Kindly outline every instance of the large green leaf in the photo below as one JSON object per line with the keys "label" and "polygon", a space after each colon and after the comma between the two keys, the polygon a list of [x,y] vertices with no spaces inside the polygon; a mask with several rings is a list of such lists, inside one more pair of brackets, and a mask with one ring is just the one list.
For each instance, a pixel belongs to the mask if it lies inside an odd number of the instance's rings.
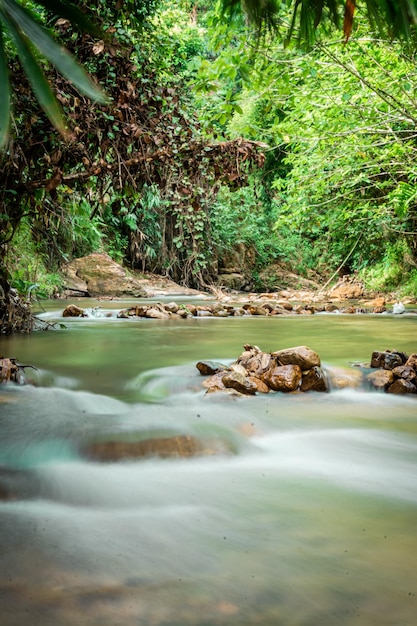
{"label": "large green leaf", "polygon": [[[316,29],[319,24],[328,27],[332,25],[339,29],[342,16],[349,2],[345,0],[289,0],[282,2],[275,0],[220,0],[223,14],[230,17],[244,13],[250,22],[260,29],[264,26],[270,26],[286,20],[288,12],[293,15],[288,28],[288,39],[294,38],[302,43],[310,43],[314,42]],[[416,44],[417,8],[417,0],[364,0],[365,12],[371,25],[384,34]],[[356,5],[355,1],[350,3],[352,8]]]}
{"label": "large green leaf", "polygon": [[19,29],[17,25],[11,20],[9,16],[2,12],[1,16],[2,20],[6,23],[8,31],[17,50],[20,60],[34,92],[40,104],[53,124],[61,133],[65,133],[65,124],[60,107],[42,70],[37,61],[26,37]]}
{"label": "large green leaf", "polygon": [[20,31],[23,31],[32,44],[55,66],[58,71],[83,93],[93,100],[103,103],[107,103],[108,99],[101,89],[95,85],[87,73],[68,52],[67,50],[56,43],[49,33],[42,27],[24,7],[20,6],[13,0],[3,0],[3,9],[18,27]]}
{"label": "large green leaf", "polygon": [[97,25],[89,19],[87,15],[74,5],[64,0],[36,0],[40,5],[44,7],[52,13],[71,22],[72,25],[77,27],[84,32],[87,32],[93,36],[103,38],[103,33]]}
{"label": "large green leaf", "polygon": [[5,145],[7,140],[10,121],[10,89],[8,71],[5,54],[2,31],[0,27],[0,91],[1,95],[0,102],[0,148]]}

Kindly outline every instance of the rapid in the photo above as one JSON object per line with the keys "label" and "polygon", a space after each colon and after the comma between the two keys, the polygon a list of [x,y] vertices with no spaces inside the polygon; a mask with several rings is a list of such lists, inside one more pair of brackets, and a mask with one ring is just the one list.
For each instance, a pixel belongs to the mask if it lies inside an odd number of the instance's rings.
{"label": "rapid", "polygon": [[[199,318],[166,321],[118,319],[114,313],[126,303],[96,303],[89,318],[62,320],[60,302],[50,303],[45,319],[64,322],[65,328],[23,336],[1,337],[0,352],[37,368],[25,370],[33,385],[0,387],[0,481],[12,496],[0,501],[0,624],[7,626],[218,626],[415,626],[417,610],[417,397],[380,394],[364,388],[333,390],[329,393],[279,394],[234,398],[220,393],[206,395],[195,362],[212,358],[229,364],[248,342],[268,351],[305,344],[320,354],[324,368],[350,367],[351,363],[369,361],[372,350],[394,349],[417,353],[417,315],[325,315],[281,317]],[[221,441],[231,453],[181,459],[150,458],[103,463],[90,460],[82,453],[86,442],[115,438],[124,439],[186,435]]]}

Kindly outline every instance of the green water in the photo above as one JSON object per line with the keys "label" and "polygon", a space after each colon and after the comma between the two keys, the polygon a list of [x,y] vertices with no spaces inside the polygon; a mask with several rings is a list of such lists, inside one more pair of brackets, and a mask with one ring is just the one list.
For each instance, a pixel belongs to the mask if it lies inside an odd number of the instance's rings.
{"label": "green water", "polygon": [[[319,352],[326,367],[369,361],[372,350],[389,348],[417,352],[417,316],[328,315],[304,317],[197,319],[165,322],[154,320],[133,321],[104,317],[119,305],[112,303],[102,317],[67,321],[65,330],[0,339],[0,351],[39,368],[30,373],[35,385],[0,389],[0,482],[13,492],[16,499],[0,502],[0,623],[9,626],[131,625],[198,626],[415,626],[417,610],[416,536],[417,508],[417,399],[352,390],[290,396],[278,394],[252,398],[205,396],[195,364],[200,359],[234,360],[247,342],[269,351],[304,344]],[[151,433],[220,437],[236,454],[184,460],[148,460],[102,464],[89,462],[82,456],[83,443],[112,436],[130,440]],[[49,318],[60,319],[54,302]]]}

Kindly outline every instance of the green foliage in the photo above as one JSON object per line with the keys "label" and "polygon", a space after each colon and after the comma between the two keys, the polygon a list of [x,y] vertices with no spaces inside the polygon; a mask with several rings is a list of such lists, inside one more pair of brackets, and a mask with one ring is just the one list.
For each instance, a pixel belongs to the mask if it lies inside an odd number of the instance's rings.
{"label": "green foliage", "polygon": [[63,284],[62,279],[58,273],[51,272],[49,266],[48,259],[43,252],[32,238],[29,223],[23,221],[17,231],[12,243],[8,247],[6,259],[6,264],[10,273],[10,283],[24,299],[37,300],[51,297],[62,288]]}
{"label": "green foliage", "polygon": [[220,258],[226,252],[231,250],[235,244],[243,243],[249,248],[253,248],[256,254],[255,269],[259,269],[271,261],[280,258],[283,254],[273,230],[273,225],[276,219],[275,211],[266,211],[264,205],[258,196],[260,190],[254,179],[250,185],[234,192],[226,187],[221,188],[211,211],[211,226],[213,233],[213,243]]}
{"label": "green foliage", "polygon": [[407,295],[416,296],[417,292],[417,273],[416,264],[413,260],[411,252],[404,240],[399,241],[387,244],[383,252],[383,258],[370,267],[364,269],[359,273],[368,288],[377,291],[392,291],[400,288],[401,295]]}
{"label": "green foliage", "polygon": [[[63,0],[52,2],[48,0],[40,0],[36,3],[24,3],[17,0],[1,0],[0,5],[0,89],[2,93],[0,104],[0,150],[7,143],[11,110],[9,78],[6,65],[11,45],[17,52],[18,56],[38,101],[52,123],[61,133],[66,134],[66,124],[59,103],[54,95],[44,71],[44,64],[39,56],[47,60],[81,92],[97,102],[108,102],[107,98],[77,62],[63,47],[59,45],[38,19],[40,14],[45,22],[45,9],[49,10],[53,8],[54,14],[68,18],[79,27],[97,36],[99,31],[78,8]],[[7,45],[3,45],[5,38]]]}
{"label": "green foliage", "polygon": [[[317,32],[323,29],[330,31],[335,28],[340,29],[342,25],[345,38],[349,38],[352,26],[356,4],[349,5],[343,0],[300,0],[289,2],[280,2],[276,0],[220,0],[222,13],[232,21],[238,19],[243,12],[259,37],[266,32],[278,30],[288,43],[294,40],[299,44],[312,44],[317,38]],[[416,37],[416,8],[414,0],[366,0],[364,12],[371,26],[383,36],[398,37],[415,43]]]}

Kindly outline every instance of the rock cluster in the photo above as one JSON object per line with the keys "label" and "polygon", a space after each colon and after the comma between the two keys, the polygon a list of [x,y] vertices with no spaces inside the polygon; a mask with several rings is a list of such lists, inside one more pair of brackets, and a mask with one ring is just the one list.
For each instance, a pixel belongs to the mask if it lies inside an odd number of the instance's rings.
{"label": "rock cluster", "polygon": [[[337,306],[334,302],[315,303],[311,301],[300,303],[291,301],[284,291],[282,297],[278,294],[262,294],[248,301],[247,296],[244,301],[236,302],[242,297],[228,300],[217,301],[213,303],[195,304],[190,303],[180,304],[173,302],[163,303],[159,302],[142,304],[123,309],[118,313],[117,318],[143,318],[164,320],[197,317],[219,317],[264,316],[311,315],[318,313],[342,313],[346,314],[367,313],[379,314],[387,312],[384,298],[379,298],[356,305]],[[75,305],[69,305],[64,309],[63,317],[83,317],[88,316],[83,309]],[[416,311],[409,308],[408,313],[417,313]],[[301,299],[303,294],[299,293]]]}
{"label": "rock cluster", "polygon": [[328,385],[325,374],[321,368],[320,358],[318,354],[306,346],[299,346],[269,353],[263,352],[258,346],[244,345],[244,351],[233,364],[227,367],[220,363],[200,361],[195,365],[201,374],[210,377],[202,383],[209,393],[220,391],[224,391],[246,395],[253,395],[257,393],[267,393],[271,391],[287,392],[308,391],[328,391]]}
{"label": "rock cluster", "polygon": [[272,303],[268,302],[263,304],[253,303],[246,303],[241,306],[236,306],[217,302],[210,304],[206,304],[196,305],[191,303],[178,305],[177,303],[173,302],[165,304],[160,303],[141,305],[125,309],[119,312],[118,317],[124,318],[139,317],[158,319],[187,318],[194,317],[224,317],[252,315],[264,316],[271,315],[284,315],[293,312],[293,306],[286,301]]}
{"label": "rock cluster", "polygon": [[370,367],[375,370],[367,375],[367,379],[373,388],[382,391],[395,394],[417,393],[417,354],[412,354],[409,356],[403,352],[392,350],[376,351],[372,353]]}

